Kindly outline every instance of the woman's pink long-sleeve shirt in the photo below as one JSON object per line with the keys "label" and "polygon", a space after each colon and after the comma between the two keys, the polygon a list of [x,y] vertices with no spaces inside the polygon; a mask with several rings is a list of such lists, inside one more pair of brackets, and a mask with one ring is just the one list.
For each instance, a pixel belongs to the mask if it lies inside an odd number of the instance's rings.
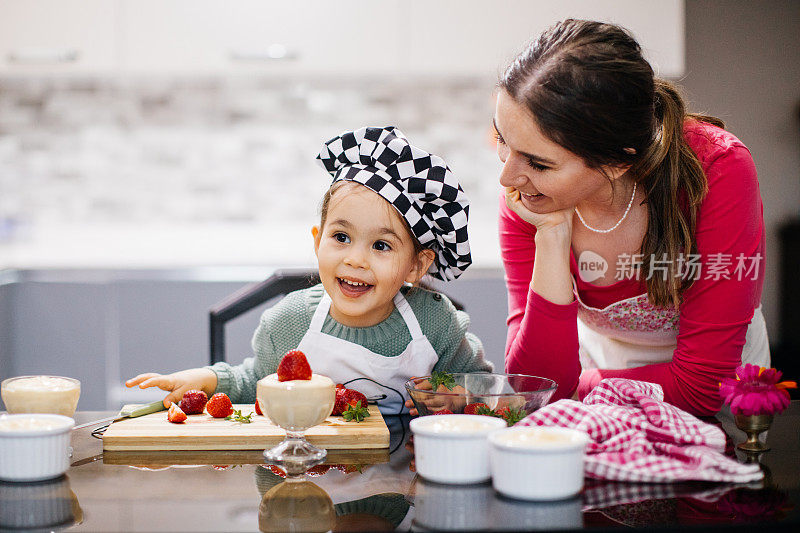
{"label": "woman's pink long-sleeve shirt", "polygon": [[[535,250],[535,228],[510,210],[502,197],[499,224],[501,252],[505,268],[509,308],[506,350],[506,372],[547,376],[560,384],[553,400],[572,396],[576,390],[581,398],[604,377],[620,377],[656,383],[663,387],[666,401],[695,414],[708,415],[717,412],[721,406],[718,385],[722,377],[732,376],[741,359],[747,328],[760,301],[764,276],[765,232],[761,199],[755,166],[748,150],[736,137],[724,130],[706,123],[687,121],[684,128],[685,138],[700,160],[708,181],[708,193],[698,210],[696,230],[697,251],[703,266],[699,277],[684,294],[684,302],[680,308],[677,345],[670,362],[627,369],[608,369],[581,371],[578,355],[577,318],[579,302],[558,306],[530,290]],[[626,279],[608,286],[597,286],[580,280],[575,259],[571,254],[570,268],[582,300],[588,305],[599,308],[646,292],[644,280]],[[738,257],[748,259],[746,265],[753,268],[743,276],[735,271]],[[714,261],[729,278],[708,274],[709,263]]]}

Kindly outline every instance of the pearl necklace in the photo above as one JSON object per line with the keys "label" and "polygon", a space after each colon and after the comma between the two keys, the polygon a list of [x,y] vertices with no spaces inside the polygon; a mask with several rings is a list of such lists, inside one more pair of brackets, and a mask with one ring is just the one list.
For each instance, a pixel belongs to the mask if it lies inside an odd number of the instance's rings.
{"label": "pearl necklace", "polygon": [[609,233],[614,230],[624,221],[628,214],[630,210],[633,203],[636,191],[636,183],[634,183],[633,191],[630,200],[627,205],[626,209],[624,213],[620,219],[615,225],[608,229],[603,230],[594,228],[588,225],[580,213],[577,207],[575,207],[575,211],[581,223],[589,230],[596,233]]}

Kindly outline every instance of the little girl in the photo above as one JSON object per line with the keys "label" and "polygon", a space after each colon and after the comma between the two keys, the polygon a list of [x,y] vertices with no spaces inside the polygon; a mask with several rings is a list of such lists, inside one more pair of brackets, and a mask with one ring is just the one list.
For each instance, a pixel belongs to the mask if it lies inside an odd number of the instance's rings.
{"label": "little girl", "polygon": [[284,353],[296,348],[304,352],[314,372],[359,390],[369,398],[377,398],[382,413],[397,414],[407,397],[403,383],[411,377],[429,375],[432,371],[463,372],[492,371],[492,365],[484,360],[481,340],[467,332],[470,318],[439,293],[412,286],[427,273],[444,281],[456,279],[471,262],[467,233],[468,199],[443,159],[412,146],[397,128],[362,128],[328,140],[317,158],[334,179],[322,201],[320,225],[312,228],[321,284],[291,293],[263,313],[252,342],[255,355],[236,366],[225,363],[163,375],[147,373],[126,381],[126,386],[153,387],[171,391],[164,399],[165,406],[178,401],[188,389],[201,389],[209,395],[224,391],[234,403],[254,403],[258,379],[275,372]]}

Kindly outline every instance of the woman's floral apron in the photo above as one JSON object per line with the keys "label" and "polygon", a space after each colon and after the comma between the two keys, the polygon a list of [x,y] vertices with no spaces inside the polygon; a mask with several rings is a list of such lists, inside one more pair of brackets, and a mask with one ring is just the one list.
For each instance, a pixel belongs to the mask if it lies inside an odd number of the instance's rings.
{"label": "woman's floral apron", "polygon": [[[573,278],[574,294],[580,305],[578,313],[578,333],[580,361],[583,368],[614,368],[621,369],[671,361],[676,345],[680,312],[676,309],[666,309],[652,305],[645,294],[619,301],[601,309],[586,305],[581,299]],[[742,354],[742,362],[770,367],[770,354],[765,322],[760,305],[755,311],[747,330],[745,343]]]}

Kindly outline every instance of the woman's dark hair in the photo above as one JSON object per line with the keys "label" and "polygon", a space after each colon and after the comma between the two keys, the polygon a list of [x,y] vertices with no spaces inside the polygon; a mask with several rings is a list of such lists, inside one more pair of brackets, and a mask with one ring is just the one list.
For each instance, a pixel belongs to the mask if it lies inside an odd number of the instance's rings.
{"label": "woman's dark hair", "polygon": [[650,301],[658,306],[678,306],[682,300],[682,293],[693,283],[691,278],[681,278],[679,267],[681,254],[696,254],[695,230],[697,209],[707,192],[707,181],[700,162],[683,137],[683,125],[686,120],[698,120],[725,127],[720,120],[709,116],[687,113],[684,102],[676,87],[668,81],[656,78],[650,65],[643,57],[640,46],[629,32],[617,25],[581,20],[568,19],[554,25],[544,32],[513,61],[501,78],[498,86],[531,112],[538,126],[549,139],[582,158],[591,168],[630,165],[630,175],[645,191],[649,214],[647,229],[642,245],[641,274],[648,275],[653,258],[668,266],[667,276],[655,275],[647,276],[647,290]]}

